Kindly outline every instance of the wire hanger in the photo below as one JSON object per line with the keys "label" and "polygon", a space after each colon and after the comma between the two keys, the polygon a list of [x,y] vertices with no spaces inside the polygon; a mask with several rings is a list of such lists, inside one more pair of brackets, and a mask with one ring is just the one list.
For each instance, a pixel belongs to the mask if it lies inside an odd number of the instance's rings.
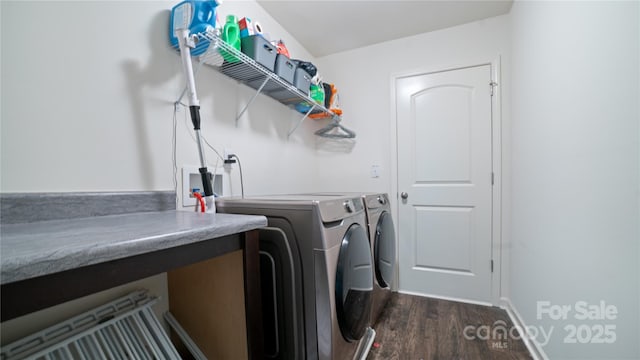
{"label": "wire hanger", "polygon": [[[348,129],[340,124],[340,119],[339,121],[337,117],[333,117],[333,119],[331,123],[315,132],[315,135],[322,137],[329,138],[339,139],[343,138],[348,139],[355,138],[357,134],[353,131]],[[338,131],[334,132],[331,131],[338,128]]]}

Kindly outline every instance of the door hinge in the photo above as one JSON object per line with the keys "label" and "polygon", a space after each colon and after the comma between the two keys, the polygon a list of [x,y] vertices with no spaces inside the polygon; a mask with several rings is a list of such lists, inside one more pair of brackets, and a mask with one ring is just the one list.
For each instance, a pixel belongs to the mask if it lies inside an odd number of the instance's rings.
{"label": "door hinge", "polygon": [[493,186],[495,183],[495,175],[492,171],[491,176],[491,185]]}
{"label": "door hinge", "polygon": [[494,262],[495,261],[491,260],[491,270],[492,274],[494,270]]}
{"label": "door hinge", "polygon": [[496,82],[492,81],[488,84],[490,85],[491,96],[493,97],[494,95],[494,91],[495,87],[499,84]]}

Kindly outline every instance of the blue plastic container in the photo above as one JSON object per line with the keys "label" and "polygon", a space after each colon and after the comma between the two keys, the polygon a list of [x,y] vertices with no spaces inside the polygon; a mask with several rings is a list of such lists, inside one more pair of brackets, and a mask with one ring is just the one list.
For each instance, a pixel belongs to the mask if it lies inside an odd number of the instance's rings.
{"label": "blue plastic container", "polygon": [[[215,12],[216,8],[219,4],[217,0],[186,0],[173,7],[171,14],[169,33],[171,45],[176,48],[179,48],[179,43],[175,33],[176,29],[188,28],[191,34],[201,33],[206,32],[209,27],[214,28],[215,26],[216,16]],[[206,51],[210,42],[207,40],[202,40],[196,44],[195,48],[191,50],[191,55],[194,56],[200,55]]]}

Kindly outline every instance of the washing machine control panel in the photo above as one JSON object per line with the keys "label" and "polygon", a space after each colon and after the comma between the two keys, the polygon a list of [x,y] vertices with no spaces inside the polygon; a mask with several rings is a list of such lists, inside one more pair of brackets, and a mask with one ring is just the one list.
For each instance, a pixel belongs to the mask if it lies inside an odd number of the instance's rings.
{"label": "washing machine control panel", "polygon": [[366,195],[365,198],[365,202],[368,209],[375,209],[387,206],[388,206],[389,203],[388,196],[385,192],[385,194],[376,194]]}
{"label": "washing machine control panel", "polygon": [[330,200],[319,202],[319,207],[323,223],[324,222],[331,222],[341,220],[347,217],[353,216],[361,212],[364,212],[364,207],[361,198],[343,198],[340,199]]}
{"label": "washing machine control panel", "polygon": [[352,213],[355,211],[354,206],[354,204],[352,200],[348,200],[344,202],[344,205],[345,209],[348,213]]}

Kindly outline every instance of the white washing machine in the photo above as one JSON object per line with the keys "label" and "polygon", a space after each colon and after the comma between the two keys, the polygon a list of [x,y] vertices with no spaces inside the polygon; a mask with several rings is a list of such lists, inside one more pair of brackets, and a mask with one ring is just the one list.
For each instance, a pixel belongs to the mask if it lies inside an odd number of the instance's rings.
{"label": "white washing machine", "polygon": [[268,228],[260,230],[261,269],[265,341],[265,358],[276,359],[297,359],[344,360],[365,358],[375,333],[370,327],[374,271],[367,230],[366,213],[360,197],[315,195],[275,195],[240,199],[219,199],[216,206],[220,212],[227,213],[264,215],[268,220]]}

